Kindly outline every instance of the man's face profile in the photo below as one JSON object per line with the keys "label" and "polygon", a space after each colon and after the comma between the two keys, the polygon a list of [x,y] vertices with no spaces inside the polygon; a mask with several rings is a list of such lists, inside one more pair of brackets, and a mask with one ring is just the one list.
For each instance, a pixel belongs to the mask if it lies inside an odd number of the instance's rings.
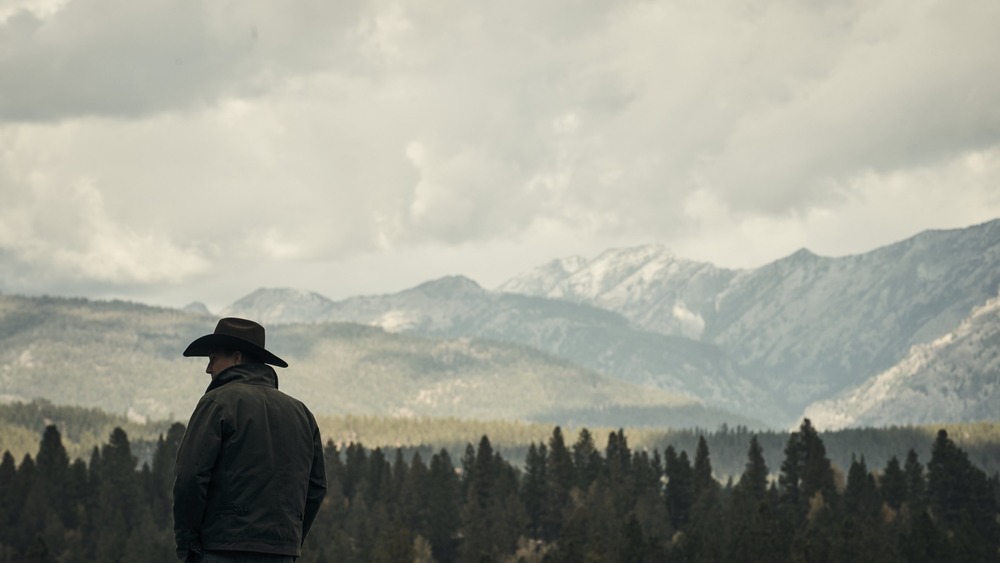
{"label": "man's face profile", "polygon": [[240,363],[242,354],[239,352],[214,351],[208,355],[208,363],[206,369],[206,373],[210,374],[213,379],[224,370]]}

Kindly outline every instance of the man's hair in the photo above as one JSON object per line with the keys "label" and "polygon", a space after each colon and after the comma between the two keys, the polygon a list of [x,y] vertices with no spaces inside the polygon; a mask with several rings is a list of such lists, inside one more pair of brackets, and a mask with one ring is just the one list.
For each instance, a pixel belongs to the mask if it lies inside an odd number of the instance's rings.
{"label": "man's hair", "polygon": [[231,357],[238,352],[242,355],[243,363],[264,363],[260,356],[254,352],[241,349],[226,349],[224,350],[218,350],[217,352]]}
{"label": "man's hair", "polygon": [[264,363],[260,356],[254,352],[247,351],[243,350],[238,350],[242,353],[244,363]]}

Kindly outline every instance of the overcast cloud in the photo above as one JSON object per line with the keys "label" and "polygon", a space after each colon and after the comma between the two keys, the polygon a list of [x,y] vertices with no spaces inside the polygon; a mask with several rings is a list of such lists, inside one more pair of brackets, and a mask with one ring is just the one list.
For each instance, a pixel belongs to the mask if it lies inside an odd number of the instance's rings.
{"label": "overcast cloud", "polygon": [[216,310],[258,287],[292,286],[334,297],[397,291],[445,274],[466,274],[488,287],[551,258],[572,254],[593,256],[610,246],[661,242],[683,257],[733,267],[755,267],[804,247],[828,256],[867,251],[928,229],[962,227],[1000,217],[1000,4],[994,0],[821,2],[553,1],[470,2],[461,0],[419,2],[337,1],[0,0],[0,292],[132,299],[177,306],[200,299]]}

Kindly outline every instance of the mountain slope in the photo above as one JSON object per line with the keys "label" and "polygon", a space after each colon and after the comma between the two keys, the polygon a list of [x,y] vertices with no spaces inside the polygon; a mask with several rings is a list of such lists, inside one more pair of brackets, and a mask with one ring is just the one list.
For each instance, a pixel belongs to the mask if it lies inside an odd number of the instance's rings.
{"label": "mountain slope", "polygon": [[[327,310],[328,320],[378,326],[393,331],[443,338],[480,338],[532,347],[629,383],[681,393],[696,401],[756,418],[762,410],[774,412],[778,405],[742,376],[738,368],[719,347],[685,338],[636,329],[621,315],[604,309],[558,300],[487,291],[468,278],[453,276],[429,282],[395,294],[352,298],[331,304]],[[241,309],[235,305],[229,309],[235,314],[259,314],[295,323],[305,318],[277,313],[283,311],[285,290],[257,290],[254,294],[258,303],[272,299],[276,307],[268,311]],[[261,298],[273,291],[268,299]]]}
{"label": "mountain slope", "polygon": [[718,268],[710,264],[678,258],[660,244],[607,250],[591,261],[578,257],[555,260],[511,279],[497,287],[498,291],[558,299],[599,307],[620,313],[638,326],[651,331],[697,339],[714,317],[716,300],[739,271]]}
{"label": "mountain slope", "polygon": [[890,425],[973,421],[997,418],[1000,410],[1000,298],[995,298],[980,307],[955,330],[929,343],[913,347],[908,355],[896,365],[836,399],[819,402],[809,406],[805,413],[819,429],[836,429],[849,426],[886,426]]}
{"label": "mountain slope", "polygon": [[781,401],[785,425],[794,421],[805,406],[851,388],[898,362],[914,344],[929,342],[955,328],[970,311],[996,294],[1000,282],[1000,219],[964,229],[925,232],[907,240],[862,254],[840,258],[823,258],[803,249],[785,258],[753,270],[733,271],[676,259],[659,246],[609,250],[590,262],[573,259],[562,273],[550,263],[500,285],[502,289],[560,298],[618,311],[638,327],[671,335],[698,334],[702,341],[717,346],[736,362],[740,371],[762,392]]}
{"label": "mountain slope", "polygon": [[266,326],[278,323],[298,322],[303,323],[320,322],[328,318],[333,301],[317,293],[303,290],[287,288],[259,289],[238,300],[221,311],[221,317],[235,316],[254,319]]}
{"label": "mountain slope", "polygon": [[[269,325],[266,343],[292,365],[288,370],[277,369],[281,388],[305,401],[318,414],[412,415],[549,421],[553,412],[572,411],[578,424],[605,423],[609,408],[619,415],[615,424],[630,426],[630,409],[656,413],[661,424],[713,427],[724,421],[755,425],[760,423],[707,408],[682,396],[620,382],[522,346],[464,339],[448,340],[388,333],[378,328],[342,323]],[[129,413],[132,418],[185,419],[209,382],[203,358],[184,358],[179,354],[190,341],[214,329],[215,317],[121,302],[91,302],[86,300],[0,296],[0,400],[45,398],[55,403],[97,407],[113,413]]]}
{"label": "mountain slope", "polygon": [[790,406],[799,407],[855,386],[898,362],[914,344],[928,342],[955,328],[974,308],[996,295],[1000,279],[1000,220],[963,230],[925,232],[911,239],[860,255],[833,259],[819,257],[804,251],[735,278],[729,290],[719,298],[717,323],[706,328],[705,338],[730,352],[757,382],[769,390],[786,392]]}

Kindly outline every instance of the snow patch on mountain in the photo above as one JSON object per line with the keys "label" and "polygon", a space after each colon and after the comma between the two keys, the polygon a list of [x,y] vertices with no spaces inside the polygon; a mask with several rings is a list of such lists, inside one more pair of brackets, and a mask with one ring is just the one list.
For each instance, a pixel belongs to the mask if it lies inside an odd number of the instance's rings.
{"label": "snow patch on mountain", "polygon": [[684,336],[694,339],[699,339],[705,327],[704,318],[699,314],[687,308],[683,302],[679,301],[674,304],[672,312],[674,318],[678,320]]}
{"label": "snow patch on mountain", "polygon": [[331,300],[315,292],[291,288],[260,288],[222,310],[221,315],[254,319],[266,326],[270,324],[309,323],[326,321],[333,304]]}
{"label": "snow patch on mountain", "polygon": [[669,335],[700,338],[709,317],[713,316],[718,295],[725,290],[738,271],[718,268],[710,264],[679,258],[664,245],[653,244],[640,246],[606,250],[589,262],[576,256],[566,260],[571,267],[565,267],[563,262],[553,261],[517,276],[500,285],[497,290],[585,304],[621,313],[639,328]]}
{"label": "snow patch on mountain", "polygon": [[539,296],[546,295],[565,278],[586,266],[588,260],[579,256],[568,257],[555,259],[514,278],[500,285],[496,290],[502,292]]}

